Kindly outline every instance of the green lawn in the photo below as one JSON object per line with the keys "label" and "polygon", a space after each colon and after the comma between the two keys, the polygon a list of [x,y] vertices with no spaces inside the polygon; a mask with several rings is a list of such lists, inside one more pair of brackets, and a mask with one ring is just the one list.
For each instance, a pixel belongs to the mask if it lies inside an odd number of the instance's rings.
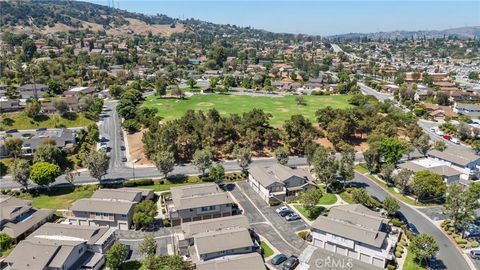
{"label": "green lawn", "polygon": [[322,212],[326,210],[326,208],[319,206],[315,207],[315,210],[311,213],[310,213],[301,205],[293,205],[293,207],[303,215],[303,216],[312,221],[316,219]]}
{"label": "green lawn", "polygon": [[153,95],[148,97],[143,106],[157,108],[161,117],[165,120],[170,120],[178,118],[184,115],[187,110],[207,110],[213,108],[217,109],[222,115],[231,114],[241,114],[250,111],[255,108],[262,109],[266,112],[272,113],[271,124],[275,126],[281,126],[285,120],[289,119],[292,115],[299,114],[304,116],[314,122],[316,122],[315,117],[315,112],[319,109],[328,106],[335,108],[346,108],[351,106],[348,102],[350,96],[303,96],[307,104],[305,106],[296,104],[295,96],[275,97],[218,94],[210,94],[206,95],[195,95],[184,100],[172,99],[163,99]]}
{"label": "green lawn", "polygon": [[403,270],[422,270],[426,269],[426,268],[419,265],[415,262],[413,253],[409,251],[408,250],[407,254],[403,268]]}
{"label": "green lawn", "polygon": [[350,194],[348,189],[343,191],[338,195],[347,203],[350,204],[354,204],[355,202],[353,201],[351,193]]}
{"label": "green lawn", "polygon": [[403,195],[395,191],[394,187],[389,186],[384,182],[378,179],[371,175],[364,165],[356,165],[355,168],[356,171],[363,174],[370,179],[375,182],[388,191],[391,195],[400,200],[406,203],[411,205],[422,206],[435,205],[426,203],[418,202],[411,198]]}
{"label": "green lawn", "polygon": [[29,117],[23,112],[16,113],[7,113],[0,115],[0,130],[17,129],[21,130],[28,129],[46,128],[73,127],[82,127],[87,126],[92,123],[95,123],[92,120],[85,118],[84,114],[79,113],[71,117],[66,118],[56,114],[54,115],[44,115],[38,116],[33,119]]}
{"label": "green lawn", "polygon": [[268,244],[262,241],[261,241],[260,245],[262,249],[262,254],[264,258],[266,258],[272,255],[273,255],[273,251],[268,245]]}
{"label": "green lawn", "polygon": [[323,195],[320,200],[318,204],[325,205],[329,205],[333,204],[337,202],[337,198],[334,194],[328,193],[323,193]]}
{"label": "green lawn", "polygon": [[77,200],[84,198],[90,198],[98,186],[92,185],[76,187],[73,191],[73,188],[69,189],[60,189],[55,193],[48,195],[42,194],[37,196],[29,194],[25,194],[22,198],[25,199],[32,200],[32,206],[36,208],[57,209],[67,209]]}

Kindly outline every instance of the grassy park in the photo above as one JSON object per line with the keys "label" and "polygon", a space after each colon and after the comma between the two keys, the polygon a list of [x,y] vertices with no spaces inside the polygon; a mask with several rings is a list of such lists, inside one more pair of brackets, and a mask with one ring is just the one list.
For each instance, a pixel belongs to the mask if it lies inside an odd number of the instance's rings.
{"label": "grassy park", "polygon": [[152,107],[157,108],[160,116],[166,121],[178,118],[184,115],[187,110],[207,110],[215,108],[223,115],[232,114],[241,114],[256,108],[272,114],[271,124],[278,127],[282,125],[285,120],[289,119],[292,115],[299,114],[304,116],[313,122],[316,122],[315,117],[315,112],[319,109],[329,106],[336,108],[346,108],[350,106],[348,102],[350,96],[343,96],[339,95],[331,96],[303,96],[307,105],[298,105],[295,99],[297,96],[275,96],[271,97],[263,96],[233,95],[225,94],[210,94],[206,95],[195,95],[182,100],[176,99],[167,99],[152,95],[148,97],[143,106]]}
{"label": "grassy park", "polygon": [[87,126],[92,123],[95,122],[86,118],[85,118],[84,114],[80,113],[73,115],[70,117],[63,117],[57,114],[51,115],[40,115],[33,118],[28,117],[25,112],[19,112],[15,113],[5,113],[0,115],[0,130],[16,129],[20,130],[31,129],[45,128],[72,127],[80,127]]}

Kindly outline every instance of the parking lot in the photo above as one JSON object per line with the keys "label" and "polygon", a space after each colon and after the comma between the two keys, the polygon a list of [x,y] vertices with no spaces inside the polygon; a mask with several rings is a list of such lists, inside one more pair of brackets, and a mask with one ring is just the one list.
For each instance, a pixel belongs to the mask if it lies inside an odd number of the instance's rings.
{"label": "parking lot", "polygon": [[174,250],[172,232],[171,228],[164,228],[164,227],[154,232],[148,232],[127,230],[117,230],[116,234],[119,241],[120,242],[129,246],[131,251],[129,260],[135,260],[143,258],[143,254],[139,253],[139,245],[144,239],[147,234],[152,233],[154,234],[154,237],[158,245],[157,254],[164,256],[165,255],[172,255]]}
{"label": "parking lot", "polygon": [[307,245],[304,241],[297,236],[296,232],[308,229],[308,225],[303,220],[287,221],[275,212],[276,207],[271,207],[264,201],[260,197],[245,181],[237,183],[231,192],[240,205],[252,226],[258,234],[264,237],[277,249],[288,256],[293,255],[299,255]]}

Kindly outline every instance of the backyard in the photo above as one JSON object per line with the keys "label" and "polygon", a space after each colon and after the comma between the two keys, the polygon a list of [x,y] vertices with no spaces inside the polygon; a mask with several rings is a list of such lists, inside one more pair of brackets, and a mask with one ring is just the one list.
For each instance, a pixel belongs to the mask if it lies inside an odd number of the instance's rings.
{"label": "backyard", "polygon": [[289,119],[292,115],[299,114],[304,116],[313,122],[316,122],[315,117],[315,112],[319,109],[329,106],[333,108],[346,108],[351,106],[348,102],[350,96],[337,95],[327,96],[302,96],[307,105],[298,105],[296,101],[296,96],[274,96],[270,97],[264,96],[233,95],[227,94],[206,94],[204,95],[195,95],[182,100],[178,99],[167,99],[152,95],[148,97],[143,106],[157,108],[160,116],[166,121],[178,118],[184,115],[187,110],[208,110],[214,108],[218,110],[222,115],[233,114],[241,114],[256,108],[272,114],[271,124],[278,127],[282,125],[285,120]]}
{"label": "backyard", "polygon": [[53,191],[48,194],[43,194],[33,195],[29,193],[23,193],[22,199],[32,200],[32,206],[36,208],[57,209],[67,209],[77,200],[85,198],[90,198],[94,192],[98,187],[97,185],[87,185],[83,186],[80,186],[76,188],[63,188]]}
{"label": "backyard", "polygon": [[0,130],[16,129],[21,130],[29,129],[46,128],[57,128],[64,127],[68,128],[73,127],[82,127],[87,126],[95,121],[85,118],[84,114],[80,113],[72,115],[69,117],[63,117],[57,114],[53,115],[40,115],[33,118],[28,117],[24,112],[19,112],[17,113],[8,113],[0,114]]}

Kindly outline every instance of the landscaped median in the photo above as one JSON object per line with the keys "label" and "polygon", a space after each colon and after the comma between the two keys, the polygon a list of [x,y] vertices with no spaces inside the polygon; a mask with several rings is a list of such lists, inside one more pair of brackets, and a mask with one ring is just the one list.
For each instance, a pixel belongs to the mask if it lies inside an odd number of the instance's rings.
{"label": "landscaped median", "polygon": [[457,245],[459,247],[462,249],[465,249],[478,248],[480,245],[478,241],[469,239],[463,237],[462,234],[457,234],[451,221],[449,220],[445,220],[441,223],[441,227],[444,232],[444,233],[448,234],[449,238],[451,238]]}

